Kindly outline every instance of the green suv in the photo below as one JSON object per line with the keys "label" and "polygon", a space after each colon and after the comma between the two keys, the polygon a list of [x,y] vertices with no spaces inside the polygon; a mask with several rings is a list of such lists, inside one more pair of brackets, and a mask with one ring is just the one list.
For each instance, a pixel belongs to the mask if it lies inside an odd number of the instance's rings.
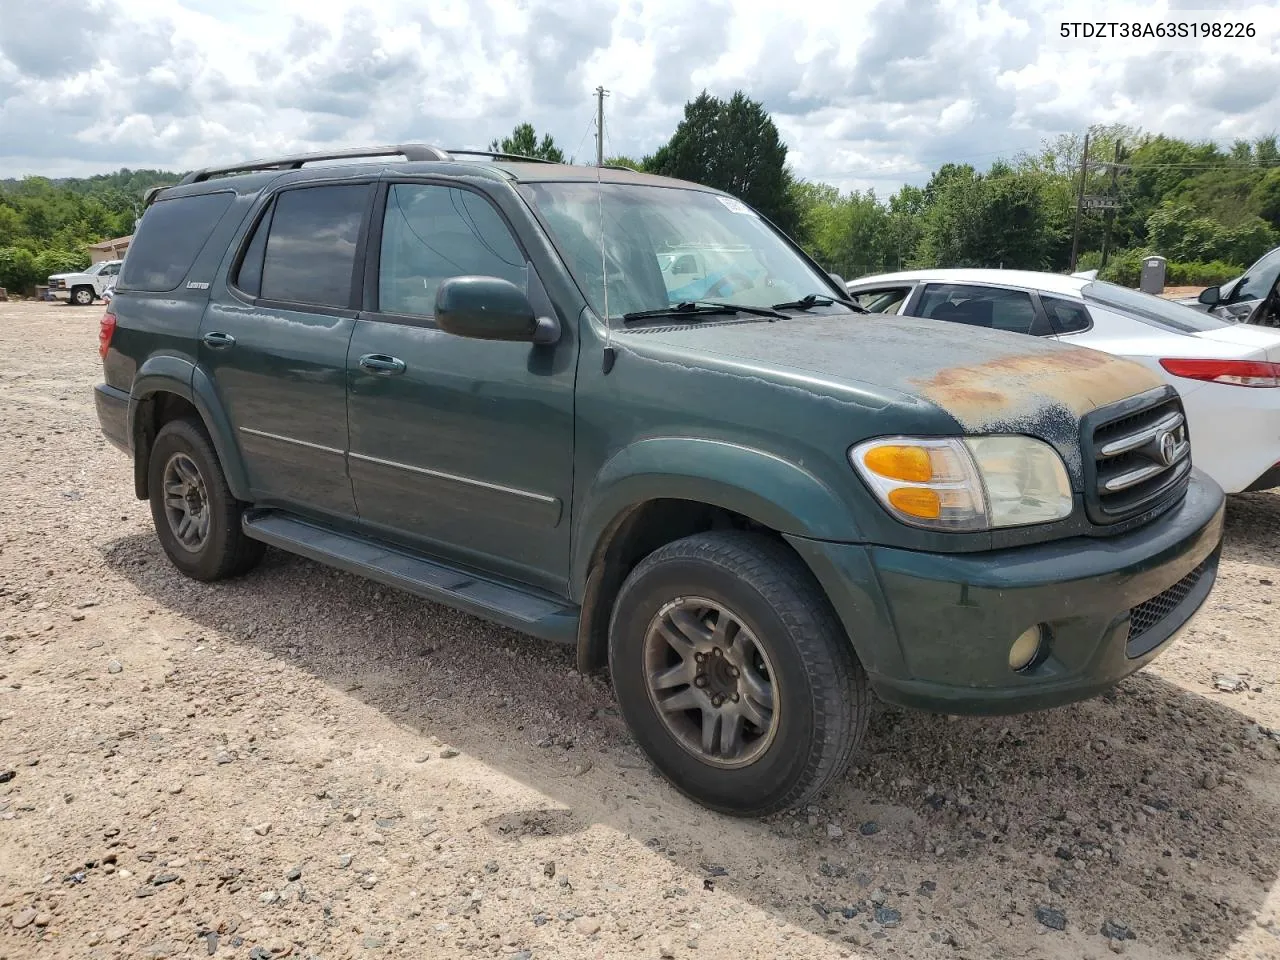
{"label": "green suv", "polygon": [[579,670],[609,669],[623,715],[640,746],[680,791],[721,812],[756,816],[802,803],[840,774],[865,732],[870,698],[937,712],[1003,713],[1050,707],[1100,693],[1163,651],[1210,593],[1221,551],[1223,492],[1193,466],[1179,395],[1138,366],[1097,352],[953,323],[862,314],[839,283],[758,213],[715,189],[620,169],[568,166],[412,144],[266,160],[199,172],[150,195],[100,332],[105,377],[95,397],[104,433],[133,458],[135,496],[149,500],[160,544],[183,574],[208,582],[246,573],[269,544],[575,648]]}

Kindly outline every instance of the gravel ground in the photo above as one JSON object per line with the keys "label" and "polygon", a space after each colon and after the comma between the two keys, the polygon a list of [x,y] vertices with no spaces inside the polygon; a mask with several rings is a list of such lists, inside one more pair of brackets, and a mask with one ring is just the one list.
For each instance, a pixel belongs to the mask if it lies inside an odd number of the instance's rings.
{"label": "gravel ground", "polygon": [[1177,646],[1105,698],[1037,715],[972,720],[880,710],[855,768],[814,807],[764,822],[724,819],[685,801],[656,776],[625,734],[605,680],[576,675],[568,652],[274,550],[250,577],[214,586],[186,581],[169,566],[152,535],[147,507],[132,497],[131,465],[100,437],[91,399],[99,309],[10,302],[0,312],[0,957],[496,957],[501,958],[750,957],[1057,958],[1280,957],[1280,743],[1280,657],[1276,643],[1280,496],[1254,493],[1231,501],[1223,572],[1207,607]]}

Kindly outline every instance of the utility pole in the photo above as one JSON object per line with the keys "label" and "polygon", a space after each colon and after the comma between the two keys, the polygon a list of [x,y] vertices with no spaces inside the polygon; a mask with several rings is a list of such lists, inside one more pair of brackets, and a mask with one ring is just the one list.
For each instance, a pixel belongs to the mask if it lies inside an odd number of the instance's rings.
{"label": "utility pole", "polygon": [[[1100,268],[1105,267],[1107,263],[1112,229],[1115,217],[1115,209],[1108,209],[1101,255],[1101,261]],[[1108,193],[1113,199],[1115,195],[1117,175],[1121,157],[1121,140],[1117,138],[1114,150],[1114,157],[1110,173],[1110,183]]]}
{"label": "utility pole", "polygon": [[602,168],[604,156],[604,122],[603,103],[604,97],[608,95],[608,91],[602,86],[597,86],[595,91],[597,100],[597,119],[596,144],[597,166]]}
{"label": "utility pole", "polygon": [[1086,131],[1082,158],[1081,163],[1080,178],[1074,220],[1072,246],[1070,260],[1070,271],[1075,273],[1077,264],[1079,233],[1088,164],[1090,133]]}

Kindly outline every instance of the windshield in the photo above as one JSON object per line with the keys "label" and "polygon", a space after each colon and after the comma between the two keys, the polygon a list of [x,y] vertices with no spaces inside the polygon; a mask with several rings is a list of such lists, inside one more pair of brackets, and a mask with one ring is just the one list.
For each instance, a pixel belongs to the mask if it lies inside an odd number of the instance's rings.
{"label": "windshield", "polygon": [[[526,184],[527,193],[548,225],[559,252],[597,314],[614,318],[694,300],[715,300],[756,307],[799,299],[807,294],[839,296],[826,276],[809,265],[769,226],[747,207],[733,198],[691,189],[625,184],[576,182]],[[604,222],[604,258],[601,249],[601,214]],[[607,279],[607,312],[605,304],[605,275]]]}
{"label": "windshield", "polygon": [[1087,300],[1115,310],[1151,325],[1184,333],[1192,333],[1223,328],[1232,324],[1209,314],[1153,295],[1144,293],[1103,281],[1092,281],[1082,288],[1081,295]]}
{"label": "windshield", "polygon": [[106,262],[100,262],[92,265],[84,271],[84,275],[97,275],[107,266]]}
{"label": "windshield", "polygon": [[1280,247],[1265,255],[1249,267],[1243,277],[1244,282],[1231,294],[1231,299],[1236,302],[1262,299],[1268,295],[1280,276]]}

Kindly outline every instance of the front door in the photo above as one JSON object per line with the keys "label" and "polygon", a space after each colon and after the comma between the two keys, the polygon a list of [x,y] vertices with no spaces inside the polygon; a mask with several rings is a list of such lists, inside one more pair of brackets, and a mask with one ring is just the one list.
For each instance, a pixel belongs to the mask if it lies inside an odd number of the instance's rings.
{"label": "front door", "polygon": [[357,314],[357,253],[374,189],[371,183],[343,183],[285,189],[276,195],[259,217],[243,256],[228,272],[229,295],[215,296],[206,310],[201,329],[200,359],[227,411],[245,462],[254,502],[288,506],[301,511],[351,518],[356,511],[347,467],[346,356]]}
{"label": "front door", "polygon": [[568,573],[574,398],[578,337],[570,322],[556,345],[471,340],[439,331],[432,317],[436,290],[446,278],[462,275],[497,276],[528,290],[538,312],[551,310],[526,254],[495,206],[480,192],[439,183],[389,183],[375,208],[370,256],[378,277],[369,284],[377,306],[357,320],[347,358],[351,475],[360,517],[375,533],[412,544],[419,549],[550,590],[564,590]]}

